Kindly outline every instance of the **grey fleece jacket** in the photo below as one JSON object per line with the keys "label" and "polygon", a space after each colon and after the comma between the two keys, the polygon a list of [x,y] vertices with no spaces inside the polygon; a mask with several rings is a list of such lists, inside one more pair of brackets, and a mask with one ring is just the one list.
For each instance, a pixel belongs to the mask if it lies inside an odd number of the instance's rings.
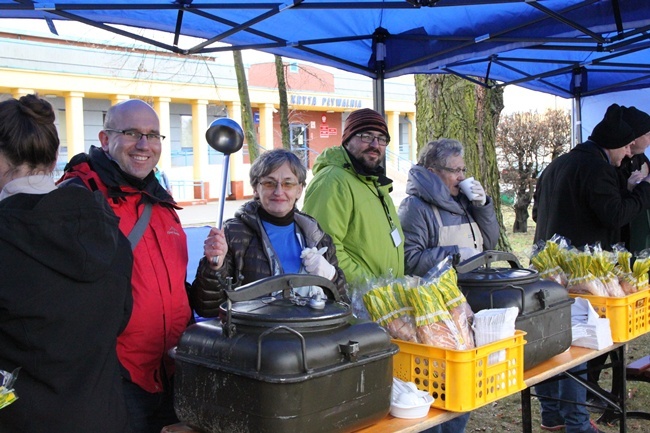
{"label": "grey fleece jacket", "polygon": [[474,221],[478,224],[483,238],[483,250],[492,249],[496,246],[499,236],[499,226],[497,221],[492,199],[488,196],[485,206],[475,206],[461,193],[455,200],[451,195],[448,188],[437,175],[418,165],[414,165],[409,172],[406,189],[408,196],[401,202],[398,213],[405,237],[405,270],[407,274],[423,276],[434,266],[450,254],[458,253],[458,246],[439,246],[439,227],[434,215],[434,207],[438,207],[443,226],[456,226]]}

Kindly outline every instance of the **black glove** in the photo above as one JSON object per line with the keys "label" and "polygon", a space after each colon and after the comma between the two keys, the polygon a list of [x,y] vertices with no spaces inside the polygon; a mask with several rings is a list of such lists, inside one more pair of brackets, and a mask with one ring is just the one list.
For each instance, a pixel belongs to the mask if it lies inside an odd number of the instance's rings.
{"label": "black glove", "polygon": [[222,289],[222,285],[217,274],[215,276],[203,257],[200,263],[196,278],[192,284],[189,295],[191,307],[202,317],[217,317],[219,314],[219,308],[222,303],[226,301],[226,297]]}

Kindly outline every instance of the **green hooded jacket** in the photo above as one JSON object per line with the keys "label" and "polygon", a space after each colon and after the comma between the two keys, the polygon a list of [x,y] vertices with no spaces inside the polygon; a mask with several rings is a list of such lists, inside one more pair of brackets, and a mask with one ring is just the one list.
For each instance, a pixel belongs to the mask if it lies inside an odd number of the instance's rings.
{"label": "green hooded jacket", "polygon": [[[332,237],[335,245],[339,266],[344,272],[351,289],[375,277],[384,276],[400,277],[404,275],[404,238],[395,206],[389,194],[392,189],[392,181],[380,186],[379,176],[366,176],[358,174],[354,169],[347,152],[343,146],[326,149],[316,160],[312,170],[314,175],[305,192],[303,211],[316,219],[324,230]],[[394,230],[399,235],[399,246],[395,246],[391,234]]]}

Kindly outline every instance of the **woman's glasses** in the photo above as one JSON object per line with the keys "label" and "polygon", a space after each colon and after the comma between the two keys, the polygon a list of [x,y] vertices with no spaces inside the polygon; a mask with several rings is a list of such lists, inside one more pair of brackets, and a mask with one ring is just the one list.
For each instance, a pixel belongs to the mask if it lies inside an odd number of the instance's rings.
{"label": "woman's glasses", "polygon": [[448,172],[453,174],[457,175],[461,173],[465,174],[467,173],[467,169],[466,167],[460,168],[452,168],[441,166],[434,166],[437,168]]}
{"label": "woman's glasses", "polygon": [[294,189],[298,186],[298,182],[288,181],[283,181],[279,183],[275,181],[271,180],[265,180],[259,182],[263,189],[267,191],[275,191],[279,184],[283,191],[290,191]]}

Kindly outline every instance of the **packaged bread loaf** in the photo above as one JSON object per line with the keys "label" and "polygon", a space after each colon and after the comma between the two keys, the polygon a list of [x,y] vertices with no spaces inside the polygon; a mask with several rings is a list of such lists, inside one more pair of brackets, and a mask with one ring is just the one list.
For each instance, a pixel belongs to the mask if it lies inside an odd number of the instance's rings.
{"label": "packaged bread loaf", "polygon": [[417,335],[421,343],[441,348],[454,349],[466,349],[466,343],[462,335],[458,329],[450,313],[447,309],[438,291],[431,285],[420,285],[407,291],[407,295],[410,303],[414,308],[415,319]]}
{"label": "packaged bread loaf", "polygon": [[395,280],[369,290],[363,297],[363,301],[371,319],[387,329],[389,335],[393,338],[406,341],[419,342],[415,328],[414,309],[409,303],[407,298],[404,280]]}
{"label": "packaged bread loaf", "polygon": [[620,285],[623,291],[627,295],[632,294],[637,292],[637,278],[633,275],[631,265],[632,253],[628,251],[622,243],[613,246],[613,250],[617,257],[617,265],[614,269],[614,272],[617,276]]}
{"label": "packaged bread loaf", "polygon": [[452,267],[450,260],[445,260],[438,265],[435,270],[430,270],[426,276],[427,280],[423,279],[423,284],[427,284],[432,285],[432,290],[436,290],[440,295],[445,306],[450,313],[455,324],[461,334],[466,349],[475,348],[474,335],[472,328],[474,314],[470,306],[465,297],[458,287],[456,270]]}
{"label": "packaged bread loaf", "polygon": [[531,267],[538,271],[540,278],[553,281],[565,287],[567,286],[568,282],[567,276],[563,268],[564,254],[568,248],[566,240],[560,236],[555,235],[549,240],[545,241],[541,241],[534,245],[530,257]]}
{"label": "packaged bread loaf", "polygon": [[590,272],[590,268],[593,257],[589,250],[584,251],[575,249],[571,249],[566,256],[566,266],[568,270],[568,279],[567,288],[570,293],[592,295],[606,297],[608,294],[602,282],[598,279]]}
{"label": "packaged bread loaf", "polygon": [[626,294],[620,284],[617,276],[614,272],[617,262],[617,254],[612,252],[602,250],[600,244],[596,244],[591,248],[592,254],[592,260],[590,266],[590,271],[603,285],[608,297],[624,297]]}
{"label": "packaged bread loaf", "polygon": [[636,257],[633,264],[632,269],[632,274],[636,277],[637,281],[637,290],[639,291],[648,289],[648,274],[650,270],[650,250],[642,250]]}

